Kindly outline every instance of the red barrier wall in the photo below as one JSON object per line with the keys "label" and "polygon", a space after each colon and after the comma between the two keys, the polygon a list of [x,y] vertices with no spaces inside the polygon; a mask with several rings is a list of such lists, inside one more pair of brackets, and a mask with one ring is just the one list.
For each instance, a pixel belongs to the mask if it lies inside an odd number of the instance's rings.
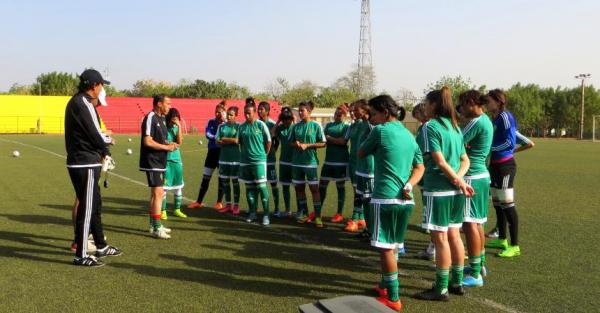
{"label": "red barrier wall", "polygon": [[[99,107],[98,111],[107,129],[111,130],[115,133],[140,133],[141,123],[145,115],[152,110],[152,98],[112,97],[107,97],[108,107]],[[186,132],[198,132],[203,133],[208,120],[214,117],[214,108],[222,99],[178,99],[172,98],[172,107],[177,108],[182,116],[183,126]],[[243,113],[244,100],[227,100],[227,107],[236,106],[240,109],[237,117],[240,122],[244,120]],[[278,103],[274,101],[270,101],[271,108],[270,115],[273,120],[277,120],[277,118],[280,113],[281,109]]]}

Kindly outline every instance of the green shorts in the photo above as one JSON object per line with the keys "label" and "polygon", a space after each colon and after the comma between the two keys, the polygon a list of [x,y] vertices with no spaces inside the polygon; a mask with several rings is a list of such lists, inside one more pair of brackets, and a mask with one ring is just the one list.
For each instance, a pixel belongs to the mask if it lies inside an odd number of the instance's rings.
{"label": "green shorts", "polygon": [[473,187],[475,191],[475,195],[470,198],[465,198],[464,217],[464,222],[483,224],[487,222],[488,211],[489,209],[489,201],[490,185],[491,181],[488,173],[469,176],[464,176],[465,182]]}
{"label": "green shorts", "polygon": [[410,219],[414,205],[414,201],[410,200],[390,199],[371,199],[371,207],[373,218],[372,225],[368,225],[368,229],[372,230],[371,239],[371,246],[386,249],[397,249],[404,247],[404,238]]}
{"label": "green shorts", "polygon": [[292,165],[292,182],[297,185],[308,184],[314,185],[319,183],[317,172],[317,166],[312,167],[308,167]]}
{"label": "green shorts", "polygon": [[167,163],[163,188],[167,190],[184,188],[183,175],[183,164],[179,162],[172,162],[168,161]]}
{"label": "green shorts", "polygon": [[276,166],[276,163],[267,163],[267,181],[270,183],[277,183],[278,181]]}
{"label": "green shorts", "polygon": [[423,198],[424,207],[422,228],[429,230],[446,232],[449,227],[454,228],[461,228],[464,218],[464,211],[465,197],[460,191],[456,190],[451,191],[423,191]]}
{"label": "green shorts", "polygon": [[372,177],[360,176],[362,175],[357,174],[356,177],[356,192],[363,198],[370,198],[373,191],[374,182],[374,178]]}
{"label": "green shorts", "polygon": [[220,160],[219,165],[219,178],[230,179],[238,179],[239,175],[239,163],[235,162],[221,162]]}
{"label": "green shorts", "polygon": [[320,180],[327,181],[348,181],[348,164],[342,165],[338,165],[328,164],[326,161],[321,170]]}
{"label": "green shorts", "polygon": [[257,163],[255,164],[240,164],[239,171],[239,180],[246,184],[258,184],[267,182],[266,171],[266,167],[267,169],[266,163]]}
{"label": "green shorts", "polygon": [[291,163],[281,162],[279,164],[279,182],[283,185],[291,185],[292,183],[292,172],[293,172]]}

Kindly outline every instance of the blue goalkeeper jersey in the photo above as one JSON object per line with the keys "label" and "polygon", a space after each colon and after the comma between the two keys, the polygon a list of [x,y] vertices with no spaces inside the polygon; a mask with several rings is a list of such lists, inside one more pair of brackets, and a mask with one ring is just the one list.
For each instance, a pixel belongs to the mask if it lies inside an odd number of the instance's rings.
{"label": "blue goalkeeper jersey", "polygon": [[216,144],[216,140],[215,138],[217,131],[219,127],[223,122],[220,122],[216,119],[210,119],[206,127],[205,132],[206,137],[208,140],[208,148],[209,150],[216,149],[220,149],[220,146]]}
{"label": "blue goalkeeper jersey", "polygon": [[516,134],[517,124],[515,119],[511,113],[507,111],[503,111],[494,119],[493,124],[494,130],[491,151],[491,163],[501,163],[512,158],[513,158],[513,152],[516,146]]}

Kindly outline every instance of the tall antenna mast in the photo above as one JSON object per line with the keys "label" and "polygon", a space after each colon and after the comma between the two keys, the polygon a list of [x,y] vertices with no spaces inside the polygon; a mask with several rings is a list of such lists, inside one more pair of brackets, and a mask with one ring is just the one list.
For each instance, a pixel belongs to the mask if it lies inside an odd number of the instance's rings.
{"label": "tall antenna mast", "polygon": [[365,95],[373,92],[373,74],[372,55],[371,32],[370,9],[370,0],[362,0],[361,9],[360,34],[359,46],[358,69],[357,73],[358,75],[357,79],[358,91],[357,89],[359,95]]}

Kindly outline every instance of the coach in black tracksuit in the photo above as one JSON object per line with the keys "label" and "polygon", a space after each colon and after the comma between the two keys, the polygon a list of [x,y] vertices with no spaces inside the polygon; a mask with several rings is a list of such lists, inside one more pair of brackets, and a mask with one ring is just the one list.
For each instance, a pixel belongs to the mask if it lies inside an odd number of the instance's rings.
{"label": "coach in black tracksuit", "polygon": [[[67,105],[65,113],[65,141],[67,153],[67,168],[79,202],[79,208],[77,212],[75,231],[77,244],[76,257],[73,262],[75,265],[92,266],[100,266],[104,264],[98,257],[121,254],[120,250],[107,244],[104,238],[101,220],[101,197],[98,182],[100,177],[102,162],[102,155],[107,151],[107,147],[114,142],[112,138],[101,131],[98,114],[94,105],[98,100],[99,95],[103,93],[103,86],[110,83],[103,79],[100,73],[92,69],[84,71],[80,77],[79,92],[71,98]],[[89,256],[87,252],[87,240],[90,230],[97,248],[95,256]]]}

